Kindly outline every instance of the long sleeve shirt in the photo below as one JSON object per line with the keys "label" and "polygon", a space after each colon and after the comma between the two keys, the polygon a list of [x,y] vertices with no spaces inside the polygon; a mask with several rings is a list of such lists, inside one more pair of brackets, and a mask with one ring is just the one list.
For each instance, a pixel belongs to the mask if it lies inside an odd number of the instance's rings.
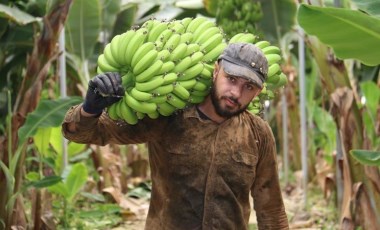
{"label": "long sleeve shirt", "polygon": [[[259,229],[288,229],[288,222],[282,198],[278,175],[275,141],[270,127],[264,120],[246,111],[219,124],[207,119],[202,119],[196,108],[192,107],[168,117],[160,117],[156,119],[145,118],[134,125],[113,121],[104,113],[98,118],[80,116],[80,105],[70,109],[67,113],[62,126],[64,135],[69,140],[80,143],[90,143],[100,145],[111,143],[120,144],[147,143],[151,170],[152,188],[150,204],[145,229],[152,230],[223,229],[234,229],[241,230],[248,229],[248,224],[251,208],[248,196],[252,195]],[[76,123],[76,129],[75,133],[70,133],[67,128],[68,123]]]}

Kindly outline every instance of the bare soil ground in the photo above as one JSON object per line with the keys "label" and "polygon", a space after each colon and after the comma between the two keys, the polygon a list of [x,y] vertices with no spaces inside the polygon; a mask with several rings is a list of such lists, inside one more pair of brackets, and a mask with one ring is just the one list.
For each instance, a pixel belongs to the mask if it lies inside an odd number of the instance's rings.
{"label": "bare soil ground", "polygon": [[[290,229],[314,230],[318,229],[327,229],[329,230],[338,229],[337,212],[332,200],[325,199],[322,190],[316,185],[310,185],[307,194],[306,201],[305,199],[303,190],[299,179],[296,179],[296,182],[286,184],[283,189],[283,198],[290,226]],[[125,221],[123,225],[112,229],[115,230],[127,229],[130,230],[143,230],[146,216],[149,205],[146,201],[141,203],[139,213],[140,214],[133,219]],[[252,209],[249,228],[251,229],[257,229],[257,224],[255,212]]]}

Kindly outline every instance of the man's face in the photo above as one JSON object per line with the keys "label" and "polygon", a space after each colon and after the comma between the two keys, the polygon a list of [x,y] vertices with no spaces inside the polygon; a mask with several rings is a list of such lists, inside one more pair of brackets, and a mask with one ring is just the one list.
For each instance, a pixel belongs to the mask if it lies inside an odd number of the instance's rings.
{"label": "man's face", "polygon": [[216,64],[216,67],[214,71],[214,79],[210,94],[211,96],[211,100],[215,108],[217,114],[222,117],[229,118],[242,112],[246,109],[251,100],[261,92],[261,88],[260,88],[251,82],[243,78],[229,75],[225,73],[221,65]]}

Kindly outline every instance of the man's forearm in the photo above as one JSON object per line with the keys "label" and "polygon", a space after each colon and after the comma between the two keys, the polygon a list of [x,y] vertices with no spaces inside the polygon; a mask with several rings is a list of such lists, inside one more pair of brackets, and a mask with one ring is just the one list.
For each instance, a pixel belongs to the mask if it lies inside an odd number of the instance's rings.
{"label": "man's forearm", "polygon": [[[76,131],[76,127],[75,123],[69,123],[67,126],[67,130],[72,133],[76,132],[77,130]],[[80,110],[81,116],[88,117],[94,117],[98,115],[96,114],[91,114],[84,111],[82,107]]]}

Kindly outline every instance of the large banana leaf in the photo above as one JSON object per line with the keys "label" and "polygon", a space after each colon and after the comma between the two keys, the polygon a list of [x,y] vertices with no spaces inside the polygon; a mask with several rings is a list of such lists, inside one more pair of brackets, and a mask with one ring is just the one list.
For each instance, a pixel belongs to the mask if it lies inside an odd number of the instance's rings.
{"label": "large banana leaf", "polygon": [[55,127],[60,125],[63,120],[65,114],[68,109],[72,106],[80,103],[83,99],[79,97],[73,97],[69,98],[64,98],[56,100],[41,100],[38,105],[35,111],[29,113],[27,117],[24,125],[19,129],[18,133],[19,141],[19,145],[23,145],[26,140],[30,137],[36,134],[38,128],[45,127]]}
{"label": "large banana leaf", "polygon": [[262,30],[266,40],[270,41],[273,43],[278,44],[281,37],[292,29],[296,22],[296,18],[297,8],[295,2],[292,0],[258,0],[261,2],[262,8],[264,15],[258,24],[260,30]]}
{"label": "large banana leaf", "polygon": [[17,23],[17,24],[24,25],[33,22],[38,21],[39,19],[34,17],[31,15],[27,13],[22,11],[16,7],[9,7],[3,4],[0,4],[0,17],[5,18]]}
{"label": "large banana leaf", "polygon": [[372,66],[380,64],[380,19],[368,15],[359,11],[345,9],[324,7],[319,7],[301,4],[298,13],[298,22],[307,34],[316,36],[324,43],[332,47],[337,57],[341,59],[356,59],[367,65]]}
{"label": "large banana leaf", "polygon": [[380,166],[380,152],[378,151],[363,150],[357,149],[353,149],[355,150],[350,150],[350,154],[357,160],[361,163],[365,165],[376,166]]}
{"label": "large banana leaf", "polygon": [[380,18],[380,1],[378,0],[352,0],[356,5],[358,8],[366,12],[375,17]]}
{"label": "large banana leaf", "polygon": [[66,46],[68,50],[72,53],[76,54],[82,61],[90,57],[93,52],[96,43],[99,36],[101,25],[101,9],[99,0],[75,0],[72,4],[69,12],[65,26]]}

